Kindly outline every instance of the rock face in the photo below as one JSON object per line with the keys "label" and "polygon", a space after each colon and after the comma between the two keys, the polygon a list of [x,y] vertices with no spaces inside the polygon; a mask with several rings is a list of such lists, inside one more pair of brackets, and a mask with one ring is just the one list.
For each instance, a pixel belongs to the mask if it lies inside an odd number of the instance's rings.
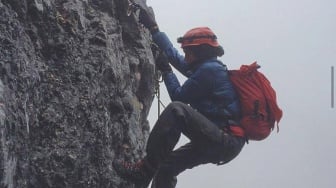
{"label": "rock face", "polygon": [[[154,60],[148,32],[138,24],[136,15],[127,16],[128,0],[0,0],[0,188],[45,188],[49,187],[64,188],[77,187],[126,188],[134,186],[119,178],[112,169],[112,160],[119,157],[134,160],[144,155],[144,149],[149,130],[147,118],[154,94]],[[144,5],[145,1],[139,2]]]}

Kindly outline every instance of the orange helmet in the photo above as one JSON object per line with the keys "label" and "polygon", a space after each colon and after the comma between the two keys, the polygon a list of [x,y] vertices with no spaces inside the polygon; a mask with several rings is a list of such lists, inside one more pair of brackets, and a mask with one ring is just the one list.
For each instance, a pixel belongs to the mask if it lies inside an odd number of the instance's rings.
{"label": "orange helmet", "polygon": [[188,31],[183,37],[179,37],[177,42],[180,43],[182,48],[189,46],[195,46],[203,44],[207,44],[214,47],[218,47],[220,46],[218,42],[217,43],[217,38],[213,31],[210,28],[206,27],[198,27]]}

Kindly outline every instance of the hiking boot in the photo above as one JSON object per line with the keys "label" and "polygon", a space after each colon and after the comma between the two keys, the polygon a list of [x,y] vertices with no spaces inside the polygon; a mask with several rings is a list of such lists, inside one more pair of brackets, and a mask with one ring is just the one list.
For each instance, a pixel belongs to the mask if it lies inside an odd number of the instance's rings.
{"label": "hiking boot", "polygon": [[151,181],[154,174],[154,171],[149,164],[145,160],[141,160],[136,163],[132,163],[121,160],[117,160],[113,161],[113,166],[118,175],[124,179],[132,182],[135,184],[144,188],[147,188]]}

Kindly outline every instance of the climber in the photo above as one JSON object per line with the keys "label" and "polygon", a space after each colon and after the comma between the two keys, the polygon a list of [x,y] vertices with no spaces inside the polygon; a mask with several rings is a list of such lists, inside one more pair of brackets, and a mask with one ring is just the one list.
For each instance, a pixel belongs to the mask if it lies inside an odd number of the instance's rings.
{"label": "climber", "polygon": [[[152,188],[175,188],[177,181],[176,176],[187,169],[190,169],[199,165],[208,163],[217,164],[223,164],[227,163],[236,157],[242,149],[246,141],[243,133],[233,135],[231,131],[232,126],[239,130],[237,121],[240,115],[240,110],[238,97],[234,90],[228,75],[227,67],[216,58],[224,54],[224,50],[219,44],[216,36],[210,28],[206,27],[199,27],[189,30],[184,36],[179,38],[178,41],[180,43],[185,55],[183,56],[175,49],[165,33],[161,32],[155,20],[144,8],[140,8],[139,20],[150,32],[154,41],[163,52],[160,57],[156,62],[156,66],[162,73],[163,78],[170,97],[172,101],[165,109],[159,117],[152,130],[147,141],[146,152],[146,156],[137,163],[133,163],[122,160],[114,160],[113,166],[119,176],[133,182],[138,186],[147,187],[153,178]],[[182,86],[173,71],[170,64],[188,78]],[[177,149],[174,148],[180,137],[181,133],[190,139],[190,142]]]}

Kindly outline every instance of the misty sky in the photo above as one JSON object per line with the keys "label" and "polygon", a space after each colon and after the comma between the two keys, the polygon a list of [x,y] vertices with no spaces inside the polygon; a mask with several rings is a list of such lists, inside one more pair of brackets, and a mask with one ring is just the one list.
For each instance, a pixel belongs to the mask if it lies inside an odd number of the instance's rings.
{"label": "misty sky", "polygon": [[[267,140],[260,142],[250,142],[236,159],[224,166],[208,165],[201,166],[184,172],[178,178],[177,188],[202,188],[206,187],[217,188],[329,188],[335,187],[336,169],[336,146],[334,142],[336,130],[336,108],[331,108],[331,67],[336,65],[336,0],[201,0],[147,0],[147,4],[153,8],[161,30],[167,34],[177,47],[176,38],[183,35],[189,29],[200,26],[208,26],[215,32],[226,53],[221,59],[230,69],[238,68],[242,64],[249,64],[256,60],[262,67],[261,71],[268,77],[277,92],[279,105],[284,110],[284,115],[280,125],[280,131],[277,135],[275,130]],[[157,117],[157,103],[155,99],[149,119],[152,126]],[[166,105],[170,102],[165,89],[161,87],[161,94]],[[180,79],[183,83],[184,78],[180,75]]]}

